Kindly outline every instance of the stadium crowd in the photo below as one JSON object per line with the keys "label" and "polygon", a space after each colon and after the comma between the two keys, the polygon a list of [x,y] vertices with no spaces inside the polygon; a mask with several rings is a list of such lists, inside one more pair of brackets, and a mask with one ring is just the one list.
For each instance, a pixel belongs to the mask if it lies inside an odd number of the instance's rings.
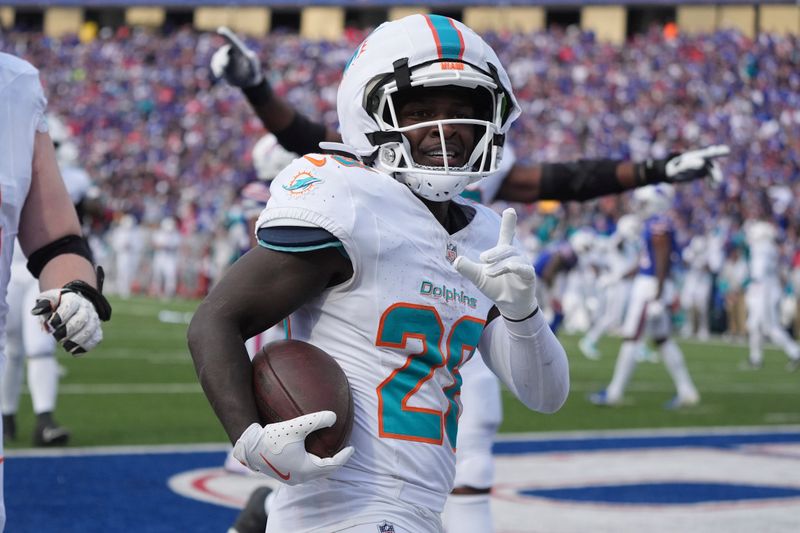
{"label": "stadium crowd", "polygon": [[[717,239],[724,253],[716,266],[718,308],[726,301],[726,293],[738,289],[722,274],[723,258],[743,252],[745,221],[768,218],[778,226],[783,270],[796,295],[800,286],[800,256],[797,251],[800,204],[792,200],[800,196],[800,43],[798,37],[761,34],[753,41],[734,31],[668,37],[656,28],[620,46],[597,42],[593,35],[571,27],[528,34],[492,34],[485,36],[506,65],[524,113],[509,137],[521,160],[551,161],[590,157],[645,159],[696,146],[727,144],[733,153],[722,161],[725,183],[716,189],[699,182],[678,187],[674,212],[682,247],[698,234]],[[212,78],[208,62],[219,41],[217,35],[185,29],[163,34],[140,28],[102,29],[94,40],[82,43],[76,36],[56,39],[34,33],[0,32],[0,50],[24,57],[40,69],[52,111],[64,119],[77,146],[81,165],[89,171],[108,207],[108,216],[93,226],[99,252],[113,254],[112,239],[103,237],[127,213],[152,233],[166,217],[174,217],[183,240],[179,294],[201,295],[226,261],[238,255],[237,245],[228,243],[220,252],[225,231],[243,222],[236,204],[240,188],[256,178],[250,150],[264,132],[239,91]],[[342,69],[364,34],[350,30],[340,42],[312,42],[281,31],[247,42],[269,66],[270,85],[306,114],[336,126],[335,97]],[[583,204],[554,205],[548,202],[519,208],[523,227],[530,228],[539,246],[565,238],[577,228],[587,227],[608,236],[629,203],[624,196]],[[147,260],[138,271],[139,288],[146,290],[149,284]],[[141,254],[153,254],[152,246],[144,246]]]}

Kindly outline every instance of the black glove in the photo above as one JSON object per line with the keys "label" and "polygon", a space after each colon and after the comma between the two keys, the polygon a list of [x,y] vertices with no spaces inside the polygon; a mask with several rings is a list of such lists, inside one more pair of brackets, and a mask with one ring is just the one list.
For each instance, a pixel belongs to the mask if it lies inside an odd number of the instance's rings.
{"label": "black glove", "polygon": [[211,59],[210,66],[213,74],[218,78],[223,78],[232,85],[243,89],[259,85],[264,79],[257,55],[243,43],[234,32],[224,26],[217,29],[217,33],[223,36],[229,42],[214,53]]}

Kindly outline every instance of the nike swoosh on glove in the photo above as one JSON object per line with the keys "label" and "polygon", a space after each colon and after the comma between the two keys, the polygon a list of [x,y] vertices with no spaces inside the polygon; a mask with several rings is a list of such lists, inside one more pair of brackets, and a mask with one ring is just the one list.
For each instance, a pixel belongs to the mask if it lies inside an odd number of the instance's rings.
{"label": "nike swoosh on glove", "polygon": [[506,318],[517,321],[527,318],[537,309],[538,303],[535,295],[536,277],[535,269],[521,251],[512,245],[516,227],[517,216],[513,207],[503,211],[498,241],[496,246],[480,254],[480,263],[476,263],[464,256],[458,256],[454,262],[455,269],[474,284],[485,295],[493,301],[500,312]]}
{"label": "nike swoosh on glove", "polygon": [[305,438],[315,430],[332,426],[336,420],[336,414],[331,411],[320,411],[282,422],[262,426],[256,423],[251,424],[242,434],[234,445],[233,456],[245,466],[254,471],[262,473],[289,485],[296,485],[309,480],[326,476],[335,471],[349,460],[355,449],[351,446],[345,447],[331,458],[321,458],[308,452],[305,447]]}
{"label": "nike swoosh on glove", "polygon": [[216,31],[229,42],[217,50],[212,56],[210,63],[210,67],[215,77],[224,79],[231,85],[242,88],[252,87],[259,84],[263,79],[260,63],[255,53],[244,44],[235,33],[226,27],[221,27]]}

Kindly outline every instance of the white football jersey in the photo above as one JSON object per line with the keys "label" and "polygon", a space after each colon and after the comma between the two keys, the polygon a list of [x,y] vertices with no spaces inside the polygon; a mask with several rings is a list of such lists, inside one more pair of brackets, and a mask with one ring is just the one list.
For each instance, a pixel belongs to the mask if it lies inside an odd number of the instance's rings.
{"label": "white football jersey", "polygon": [[750,275],[751,279],[758,282],[769,281],[778,279],[778,269],[779,255],[777,247],[771,240],[764,240],[756,242],[750,244]]}
{"label": "white football jersey", "polygon": [[6,295],[15,240],[17,236],[21,212],[30,188],[35,133],[48,131],[44,115],[46,102],[37,70],[27,62],[11,55],[0,53],[0,331],[5,331],[5,322],[8,309]]}
{"label": "white football jersey", "polygon": [[709,264],[709,253],[707,241],[703,236],[694,236],[687,247],[683,250],[683,257],[688,265],[689,269],[698,272],[705,272]]}
{"label": "white football jersey", "polygon": [[[351,280],[330,289],[291,315],[291,337],[310,342],[334,356],[347,374],[354,395],[355,421],[350,443],[356,449],[352,458],[330,478],[356,483],[375,482],[391,487],[393,497],[439,511],[452,487],[461,377],[458,370],[478,344],[492,302],[453,268],[452,261],[460,254],[477,261],[480,253],[496,245],[500,219],[491,209],[460,197],[454,201],[475,212],[468,226],[450,236],[423,203],[407,187],[386,174],[340,156],[310,154],[296,160],[273,180],[269,202],[255,228],[274,226],[318,226],[338,237],[355,270]],[[282,488],[299,499],[303,497],[304,485]]]}

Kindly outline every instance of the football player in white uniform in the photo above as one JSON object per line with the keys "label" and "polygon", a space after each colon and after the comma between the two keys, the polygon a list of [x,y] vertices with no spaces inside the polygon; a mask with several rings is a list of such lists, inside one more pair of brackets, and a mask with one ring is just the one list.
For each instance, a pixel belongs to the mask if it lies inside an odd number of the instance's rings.
{"label": "football player in white uniform", "polygon": [[760,368],[763,364],[763,336],[765,335],[785,352],[789,359],[787,370],[794,371],[800,366],[800,347],[788,334],[779,323],[778,307],[782,292],[778,273],[779,253],[776,243],[777,232],[775,226],[767,221],[762,220],[749,223],[745,229],[746,240],[749,248],[750,281],[746,288],[745,299],[747,311],[747,327],[749,343],[749,365],[753,368]]}
{"label": "football player in white uniform", "polygon": [[[489,203],[495,200],[533,202],[541,199],[582,201],[652,183],[689,181],[711,176],[714,180],[722,178],[713,162],[714,154],[703,152],[704,159],[680,156],[699,152],[676,154],[664,159],[635,163],[603,159],[550,164],[526,165],[516,161],[508,143],[504,148],[498,170],[476,183],[468,185],[462,195],[475,200]],[[473,357],[463,369],[462,376],[466,376],[461,396],[465,405],[463,421],[460,425],[454,497],[448,499],[444,525],[450,531],[464,533],[488,533],[492,531],[489,495],[493,481],[493,463],[491,445],[502,418],[499,383],[479,357]],[[318,151],[320,142],[341,142],[339,133],[311,121],[292,107],[286,100],[274,93],[263,72],[258,56],[227,28],[220,28],[219,32],[228,42],[213,55],[211,67],[215,75],[240,88],[264,125],[285,148],[303,154]],[[474,390],[476,394],[474,402],[482,407],[478,412],[470,413],[471,398]]]}
{"label": "football player in white uniform", "polygon": [[134,215],[130,214],[123,214],[111,232],[109,243],[113,251],[115,262],[115,286],[116,294],[126,299],[130,297],[136,280],[145,243],[143,232]]}
{"label": "football player in white uniform", "polygon": [[[67,444],[70,435],[69,431],[57,423],[53,416],[56,405],[60,369],[56,357],[56,345],[54,337],[42,329],[39,318],[30,313],[39,292],[38,283],[26,267],[26,259],[19,247],[15,243],[8,292],[9,310],[7,320],[6,368],[2,376],[0,391],[5,439],[13,441],[16,437],[16,415],[18,411],[22,386],[27,368],[27,380],[36,421],[32,439],[34,446],[55,446]],[[54,144],[59,169],[67,190],[80,218],[85,209],[92,210],[92,200],[88,198],[92,183],[88,173],[76,164],[77,150],[63,121],[54,115],[49,115],[47,119],[49,132]]]}
{"label": "football player in white uniform", "polygon": [[706,341],[709,337],[709,309],[712,285],[712,275],[709,264],[709,243],[705,236],[701,234],[693,236],[688,245],[683,251],[682,256],[688,267],[680,295],[680,302],[686,316],[686,323],[682,331],[682,336],[691,337],[696,333],[698,339]]}
{"label": "football player in white uniform", "polygon": [[643,249],[639,271],[634,279],[629,303],[622,329],[624,339],[619,351],[612,380],[605,390],[590,395],[590,401],[597,405],[619,405],[623,400],[624,393],[637,363],[636,355],[639,344],[649,339],[654,342],[677,389],[677,395],[667,403],[666,408],[679,408],[698,404],[700,397],[687,370],[682,351],[671,337],[671,320],[669,308],[674,294],[670,273],[675,240],[673,224],[667,215],[674,199],[674,188],[668,184],[658,184],[635,190],[633,199],[637,214],[643,219]]}
{"label": "football player in white uniform", "polygon": [[179,254],[181,242],[181,235],[175,219],[171,217],[166,217],[160,223],[159,227],[153,234],[151,243],[153,250],[152,275],[150,293],[165,299],[172,298],[177,292]]}
{"label": "football player in white uniform", "polygon": [[589,330],[579,342],[578,347],[586,357],[593,360],[599,359],[601,355],[596,346],[597,341],[610,329],[621,326],[630,295],[633,278],[638,268],[639,256],[641,249],[641,222],[637,216],[632,214],[625,214],[618,220],[616,230],[606,244],[608,270],[597,281],[600,289],[603,293],[604,306]]}
{"label": "football player in white uniform", "polygon": [[[14,241],[18,238],[21,249],[28,259],[28,267],[39,282],[40,290],[33,312],[40,316],[55,338],[73,355],[79,355],[95,347],[102,339],[101,320],[109,320],[112,309],[101,293],[102,279],[95,271],[86,239],[80,236],[81,230],[77,215],[59,172],[52,140],[48,134],[45,116],[46,102],[37,70],[30,64],[14,56],[0,53],[0,100],[3,104],[4,117],[0,124],[0,331],[5,331],[8,310],[7,295]],[[2,446],[0,442],[0,532],[5,526],[5,511],[2,494],[3,461]],[[0,374],[5,366],[4,338],[0,335]]]}
{"label": "football player in white uniform", "polygon": [[[271,508],[267,531],[342,531],[372,533],[378,528],[401,533],[442,531],[440,514],[453,483],[461,377],[458,369],[479,345],[485,362],[528,407],[544,412],[555,412],[566,399],[569,381],[566,354],[542,318],[535,297],[535,272],[514,237],[516,214],[508,209],[501,218],[488,208],[457,196],[470,183],[495,170],[506,131],[519,113],[507,76],[491,48],[466,26],[447,17],[414,15],[379,26],[350,60],[339,89],[337,106],[344,144],[337,148],[360,157],[361,161],[338,155],[309,154],[293,162],[272,182],[270,202],[260,218],[257,233],[261,245],[240,259],[200,306],[189,328],[190,348],[204,389],[235,445],[234,454],[246,465],[283,481]],[[303,440],[310,431],[334,423],[332,413],[324,412],[265,427],[259,426],[248,378],[251,369],[242,339],[292,314],[292,336],[323,348],[340,362],[352,386],[356,418],[349,446],[331,458],[317,458],[306,453]],[[285,427],[306,424],[286,437]]]}

